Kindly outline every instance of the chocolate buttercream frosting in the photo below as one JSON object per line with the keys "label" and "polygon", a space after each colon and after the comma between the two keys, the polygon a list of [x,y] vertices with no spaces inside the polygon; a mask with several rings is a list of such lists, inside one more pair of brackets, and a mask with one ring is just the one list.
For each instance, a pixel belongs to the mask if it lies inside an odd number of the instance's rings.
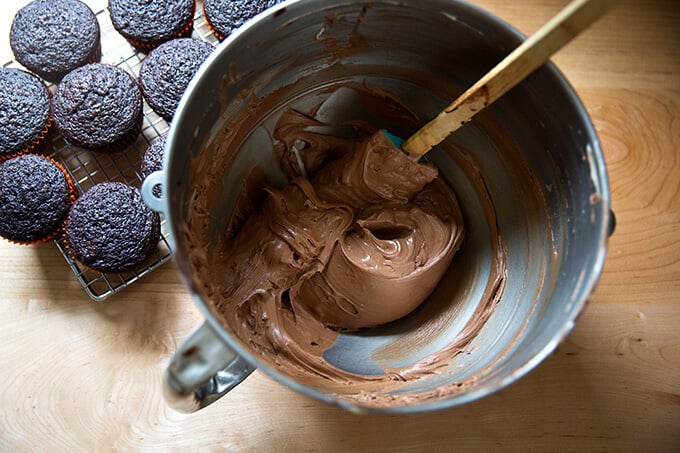
{"label": "chocolate buttercream frosting", "polygon": [[[245,222],[237,234],[221,247],[220,257],[224,286],[222,292],[225,310],[237,313],[242,325],[255,326],[263,315],[261,308],[270,305],[273,310],[288,310],[294,318],[302,310],[325,325],[344,330],[371,327],[393,321],[409,313],[431,293],[451,261],[463,238],[463,222],[455,196],[449,187],[438,178],[438,171],[432,164],[415,162],[397,149],[381,131],[367,138],[355,141],[353,148],[344,143],[345,154],[325,165],[302,170],[310,179],[298,176],[282,191],[267,187],[264,202]],[[323,162],[338,150],[332,145],[309,149],[317,161]],[[290,110],[284,117],[284,124],[303,115]],[[298,143],[311,144],[304,140],[305,134],[301,131],[296,135]],[[295,151],[287,146],[282,153],[285,157]]]}
{"label": "chocolate buttercream frosting", "polygon": [[[323,386],[325,390],[363,405],[407,404],[411,401],[443,397],[461,391],[468,383],[461,381],[426,392],[401,392],[407,383],[434,376],[451,365],[456,356],[467,350],[494,310],[503,292],[506,275],[506,251],[496,229],[494,208],[474,163],[462,149],[449,150],[478,191],[488,219],[492,259],[488,280],[476,311],[458,334],[445,345],[402,366],[394,366],[412,345],[434,340],[448,322],[450,310],[426,310],[428,319],[412,312],[432,295],[446,271],[456,264],[456,253],[464,242],[464,220],[455,194],[432,163],[417,162],[399,151],[375,126],[360,120],[349,125],[357,137],[347,138],[317,132],[325,126],[315,118],[316,108],[309,112],[286,109],[273,127],[271,137],[280,166],[290,183],[281,189],[268,184],[262,170],[256,167],[243,182],[243,191],[234,204],[228,226],[211,239],[216,224],[214,212],[224,174],[250,130],[246,125],[270,110],[278,98],[254,100],[244,112],[202,146],[202,152],[192,161],[190,214],[180,228],[188,249],[197,289],[223,321],[225,328],[267,365],[305,385]],[[372,353],[383,372],[364,373],[346,368],[327,356],[343,332],[367,333],[398,320],[408,326],[411,318],[422,327],[408,327],[398,338]],[[387,102],[405,129],[416,129],[419,120],[383,91],[363,86],[352,86],[367,101],[384,107]]]}

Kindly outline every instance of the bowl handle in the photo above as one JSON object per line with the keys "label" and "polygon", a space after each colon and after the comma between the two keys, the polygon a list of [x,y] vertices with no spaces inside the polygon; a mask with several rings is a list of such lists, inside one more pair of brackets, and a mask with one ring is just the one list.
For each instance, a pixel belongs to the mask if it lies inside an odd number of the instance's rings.
{"label": "bowl handle", "polygon": [[[164,212],[165,200],[162,185],[165,178],[165,172],[161,170],[149,174],[143,181],[140,192],[145,203],[151,210],[158,212]],[[158,185],[160,190],[154,190]]]}
{"label": "bowl handle", "polygon": [[193,412],[207,406],[218,399],[244,380],[255,368],[247,362],[219,339],[214,330],[208,323],[204,322],[201,326],[194,331],[182,344],[172,358],[166,370],[164,388],[164,396],[169,405],[179,411],[188,413]]}

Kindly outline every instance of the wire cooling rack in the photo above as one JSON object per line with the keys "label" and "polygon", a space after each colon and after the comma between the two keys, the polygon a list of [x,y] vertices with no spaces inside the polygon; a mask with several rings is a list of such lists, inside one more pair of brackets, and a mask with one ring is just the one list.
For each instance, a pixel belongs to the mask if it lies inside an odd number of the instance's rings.
{"label": "wire cooling rack", "polygon": [[[140,171],[143,154],[150,143],[168,130],[168,123],[151,110],[145,101],[142,132],[134,144],[125,150],[113,153],[91,152],[71,145],[57,132],[52,132],[44,153],[61,163],[71,176],[80,194],[99,183],[109,181],[123,182],[135,187],[139,188],[143,179]],[[63,236],[55,239],[55,243],[76,277],[88,295],[95,300],[103,300],[120,291],[173,257],[169,242],[170,232],[165,219],[161,214],[161,237],[157,248],[144,266],[133,271],[119,274],[111,274],[99,273],[81,265],[70,256]],[[113,28],[105,1],[86,1],[96,14],[101,30],[102,54],[102,62],[117,66],[137,77],[145,54],[138,52]],[[201,0],[197,4],[192,37],[206,41],[214,45],[218,42],[208,28],[202,13]],[[14,67],[24,69],[20,64],[14,61],[8,61],[2,67]],[[48,87],[53,93],[57,86],[48,83]]]}

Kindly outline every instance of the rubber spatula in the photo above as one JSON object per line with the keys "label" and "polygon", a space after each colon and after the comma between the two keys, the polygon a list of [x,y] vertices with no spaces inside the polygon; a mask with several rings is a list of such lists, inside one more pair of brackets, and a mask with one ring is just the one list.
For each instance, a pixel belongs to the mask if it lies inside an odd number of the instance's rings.
{"label": "rubber spatula", "polygon": [[415,159],[419,158],[463,125],[471,120],[474,115],[495,101],[542,65],[557,51],[587,28],[616,4],[619,0],[574,0],[459,97],[433,119],[405,141],[387,131],[383,131],[396,147]]}

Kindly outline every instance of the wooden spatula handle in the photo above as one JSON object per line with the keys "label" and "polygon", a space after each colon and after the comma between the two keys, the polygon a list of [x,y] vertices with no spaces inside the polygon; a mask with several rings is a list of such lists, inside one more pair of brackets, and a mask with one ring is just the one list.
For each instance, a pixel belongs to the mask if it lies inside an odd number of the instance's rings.
{"label": "wooden spatula handle", "polygon": [[468,121],[477,113],[496,100],[542,65],[557,51],[594,22],[616,4],[620,0],[574,0],[510,54],[437,116],[404,142],[402,149],[415,158],[423,155]]}

